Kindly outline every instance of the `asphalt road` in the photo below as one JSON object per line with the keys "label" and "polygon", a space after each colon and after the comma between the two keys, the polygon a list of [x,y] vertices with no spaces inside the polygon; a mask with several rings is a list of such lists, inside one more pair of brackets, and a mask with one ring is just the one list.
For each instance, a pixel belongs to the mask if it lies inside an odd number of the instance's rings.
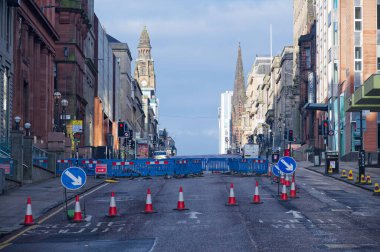
{"label": "asphalt road", "polygon": [[[272,183],[268,177],[245,177],[215,174],[207,174],[202,177],[179,179],[154,178],[150,180],[144,179],[122,180],[118,183],[108,184],[82,199],[82,211],[84,199],[87,218],[83,223],[72,223],[66,219],[64,213],[60,212],[41,224],[21,235],[1,251],[109,251],[262,251],[380,251],[380,197],[376,197],[364,190],[304,169],[297,169],[298,198],[284,202],[277,199],[277,185]],[[113,218],[106,217],[111,190],[115,192],[117,205],[120,216]],[[157,213],[153,214],[143,214],[146,196],[148,186],[152,191],[153,206]],[[173,210],[177,204],[179,186],[183,186],[186,207],[188,211],[179,212]],[[235,186],[235,190],[238,206],[226,206],[231,181]],[[263,204],[255,205],[251,203],[256,179],[260,184],[260,193]]]}

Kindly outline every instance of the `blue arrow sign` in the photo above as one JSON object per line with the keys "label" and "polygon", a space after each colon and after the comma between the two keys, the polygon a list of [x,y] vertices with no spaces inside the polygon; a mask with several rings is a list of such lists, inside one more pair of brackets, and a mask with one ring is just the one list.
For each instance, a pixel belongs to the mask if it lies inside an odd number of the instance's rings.
{"label": "blue arrow sign", "polygon": [[280,170],[281,171],[286,174],[290,174],[294,172],[296,169],[297,165],[295,160],[291,157],[283,157],[278,161],[278,165]]}
{"label": "blue arrow sign", "polygon": [[272,172],[276,177],[280,177],[281,173],[280,175],[280,170],[277,164],[275,165],[273,165],[272,168]]}
{"label": "blue arrow sign", "polygon": [[71,190],[76,190],[82,187],[86,182],[86,175],[85,171],[81,168],[77,167],[70,167],[66,169],[62,172],[61,179],[61,183],[66,189]]}

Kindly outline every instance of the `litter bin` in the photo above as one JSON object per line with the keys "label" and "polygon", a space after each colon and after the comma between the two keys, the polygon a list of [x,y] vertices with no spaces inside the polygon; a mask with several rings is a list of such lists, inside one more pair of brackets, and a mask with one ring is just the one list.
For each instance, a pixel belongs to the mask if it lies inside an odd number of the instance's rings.
{"label": "litter bin", "polygon": [[272,163],[277,163],[279,159],[279,151],[273,151],[272,156]]}
{"label": "litter bin", "polygon": [[328,174],[328,171],[331,166],[331,168],[333,173],[339,173],[339,152],[335,151],[326,151],[325,158],[326,156],[325,167],[325,174]]}
{"label": "litter bin", "polygon": [[319,150],[317,151],[318,150],[314,150],[314,166],[321,166],[321,158],[320,154],[321,155]]}

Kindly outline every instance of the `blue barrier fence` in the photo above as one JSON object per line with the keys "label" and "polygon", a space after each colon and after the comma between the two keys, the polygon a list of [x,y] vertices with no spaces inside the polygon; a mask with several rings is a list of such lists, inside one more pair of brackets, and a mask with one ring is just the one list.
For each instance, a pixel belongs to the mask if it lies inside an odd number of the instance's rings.
{"label": "blue barrier fence", "polygon": [[69,159],[57,160],[57,165],[56,172],[59,176],[67,167],[75,166],[83,168],[87,175],[94,176],[97,174],[103,174],[112,177],[163,176],[196,175],[200,174],[204,171],[211,171],[228,172],[243,173],[266,174],[268,171],[268,161],[261,159],[222,158],[187,158],[185,159],[174,158],[170,159],[163,159],[161,160],[147,159],[127,160],[127,161],[116,159],[103,159],[99,160],[85,159],[79,159],[77,164],[77,159]]}
{"label": "blue barrier fence", "polygon": [[48,158],[46,157],[39,157],[37,158],[33,158],[33,165],[36,166],[37,166],[44,169],[48,169]]}

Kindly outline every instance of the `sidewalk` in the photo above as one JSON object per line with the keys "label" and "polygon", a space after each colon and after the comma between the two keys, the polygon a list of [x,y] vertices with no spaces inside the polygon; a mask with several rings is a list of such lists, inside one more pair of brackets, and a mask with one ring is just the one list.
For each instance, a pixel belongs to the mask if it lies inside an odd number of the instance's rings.
{"label": "sidewalk", "polygon": [[[336,173],[326,175],[345,182],[361,188],[365,189],[369,191],[373,191],[374,190],[374,186],[375,182],[380,184],[380,168],[366,167],[365,170],[365,176],[370,175],[372,181],[372,185],[355,184],[355,180],[359,173],[358,167],[358,163],[356,162],[339,162],[339,174],[334,174]],[[301,167],[323,174],[325,174],[325,167],[324,165],[318,166],[314,166],[314,164],[308,161],[299,161],[301,162],[297,162]],[[353,170],[353,176],[354,180],[351,181],[346,178],[341,178],[342,170],[346,170],[346,174],[348,175],[349,170]]]}
{"label": "sidewalk", "polygon": [[[23,223],[26,210],[27,197],[31,196],[33,216],[35,221],[44,214],[53,208],[64,202],[64,191],[59,178],[53,178],[42,182],[33,184],[29,184],[7,191],[2,195],[0,195],[0,238],[4,235],[23,227],[20,223]],[[91,177],[87,177],[86,185],[76,191],[68,191],[67,196],[70,198],[74,198],[76,193],[81,194],[103,183],[104,179],[95,179]]]}

